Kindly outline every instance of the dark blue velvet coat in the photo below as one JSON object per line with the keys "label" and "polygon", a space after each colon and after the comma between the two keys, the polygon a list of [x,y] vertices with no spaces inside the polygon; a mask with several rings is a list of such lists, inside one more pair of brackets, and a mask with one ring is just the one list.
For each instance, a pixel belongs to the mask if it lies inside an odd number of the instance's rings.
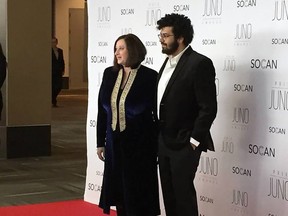
{"label": "dark blue velvet coat", "polygon": [[116,201],[117,191],[121,190],[124,196],[124,201],[127,212],[131,214],[147,214],[156,215],[160,214],[159,205],[158,189],[157,170],[157,136],[156,127],[152,112],[154,99],[156,88],[157,72],[147,67],[141,65],[125,101],[125,106],[126,128],[123,132],[116,132],[112,130],[111,125],[112,114],[111,111],[111,94],[118,75],[118,71],[114,71],[112,67],[107,68],[104,72],[103,78],[99,93],[97,128],[97,147],[105,147],[105,161],[103,182],[99,206],[103,209],[105,213],[109,213],[111,206],[116,206]]}

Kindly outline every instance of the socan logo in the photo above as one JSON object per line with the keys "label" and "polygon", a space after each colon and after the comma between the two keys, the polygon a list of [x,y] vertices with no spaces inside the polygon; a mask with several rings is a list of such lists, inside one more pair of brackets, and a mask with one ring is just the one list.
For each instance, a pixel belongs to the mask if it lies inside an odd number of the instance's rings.
{"label": "socan logo", "polygon": [[269,186],[269,190],[268,197],[275,199],[286,201],[288,201],[288,173],[286,172],[273,170],[273,172],[270,177]]}
{"label": "socan logo", "polygon": [[96,176],[103,176],[104,172],[102,171],[97,170],[96,172]]}
{"label": "socan logo", "polygon": [[286,129],[284,128],[271,126],[269,127],[268,128],[268,132],[272,134],[281,135],[285,135],[286,133]]}
{"label": "socan logo", "polygon": [[207,45],[205,46],[209,45],[207,46],[212,45],[216,45],[217,43],[216,39],[202,39],[202,45]]}
{"label": "socan logo", "polygon": [[203,23],[208,24],[214,24],[221,23],[221,17],[223,10],[223,4],[222,0],[203,0],[204,4],[203,19]]}
{"label": "socan logo", "polygon": [[146,41],[145,44],[146,48],[147,47],[157,46],[158,42],[156,41]]}
{"label": "socan logo", "polygon": [[190,5],[174,5],[173,8],[173,12],[177,13],[181,12],[185,12],[190,10]]}
{"label": "socan logo", "polygon": [[102,64],[102,63],[106,64],[107,62],[107,57],[105,56],[99,56],[95,55],[90,57],[91,61],[91,63],[95,63]]}
{"label": "socan logo", "polygon": [[256,6],[256,0],[238,0],[237,3],[237,8],[250,7]]}
{"label": "socan logo", "polygon": [[148,65],[153,65],[154,63],[154,58],[152,57],[147,56],[144,61],[143,64]]}
{"label": "socan logo", "polygon": [[288,13],[287,4],[285,0],[277,0],[279,1],[275,1],[274,17],[273,17],[272,21],[281,21],[288,20]]}
{"label": "socan logo", "polygon": [[200,195],[199,200],[202,202],[211,203],[212,205],[214,201],[213,198],[208,197],[203,195]]}
{"label": "socan logo", "polygon": [[253,85],[243,84],[234,84],[234,91],[237,92],[253,92]]}
{"label": "socan logo", "polygon": [[88,183],[87,185],[87,189],[91,191],[100,192],[101,192],[102,186],[97,184],[92,183]]}
{"label": "socan logo", "polygon": [[120,9],[120,15],[123,15],[121,16],[126,15],[134,15],[135,11],[135,9],[133,8],[129,8],[125,9]]}
{"label": "socan logo", "polygon": [[278,69],[278,60],[274,59],[253,59],[255,58],[251,59],[250,64],[251,62],[250,68],[253,69],[260,69],[264,70],[269,69],[273,70],[274,69]]}
{"label": "socan logo", "polygon": [[245,176],[251,177],[252,175],[252,170],[250,169],[248,169],[236,166],[233,166],[232,169],[232,173],[235,174]]}
{"label": "socan logo", "polygon": [[274,45],[288,45],[288,38],[272,38],[271,40],[271,44]]}
{"label": "socan logo", "polygon": [[98,47],[107,47],[108,46],[108,42],[106,41],[99,41],[98,43]]}
{"label": "socan logo", "polygon": [[89,121],[89,127],[94,128],[97,126],[97,121],[93,119],[92,119],[90,120]]}
{"label": "socan logo", "polygon": [[249,150],[247,151],[251,154],[258,155],[264,157],[271,157],[275,158],[276,156],[276,149],[274,148],[265,147],[260,145],[261,146],[254,144],[249,144],[248,148]]}

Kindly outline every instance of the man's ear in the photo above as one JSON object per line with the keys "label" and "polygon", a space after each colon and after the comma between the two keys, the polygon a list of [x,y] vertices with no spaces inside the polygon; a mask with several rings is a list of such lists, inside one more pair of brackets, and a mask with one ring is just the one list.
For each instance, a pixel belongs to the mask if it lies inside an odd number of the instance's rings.
{"label": "man's ear", "polygon": [[177,40],[177,41],[179,44],[183,44],[184,42],[184,37],[179,37]]}

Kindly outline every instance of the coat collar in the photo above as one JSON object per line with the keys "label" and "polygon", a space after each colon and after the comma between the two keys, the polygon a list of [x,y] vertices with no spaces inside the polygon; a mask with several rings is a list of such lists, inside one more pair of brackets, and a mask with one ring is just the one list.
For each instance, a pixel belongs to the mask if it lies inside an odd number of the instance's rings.
{"label": "coat collar", "polygon": [[[165,97],[171,88],[177,76],[178,76],[184,65],[187,60],[188,56],[193,52],[194,52],[190,45],[185,51],[179,60],[175,69],[168,83],[164,93],[162,99],[165,98]],[[157,86],[161,77],[168,60],[170,59],[167,57],[164,62],[159,72],[158,80],[157,81]]]}

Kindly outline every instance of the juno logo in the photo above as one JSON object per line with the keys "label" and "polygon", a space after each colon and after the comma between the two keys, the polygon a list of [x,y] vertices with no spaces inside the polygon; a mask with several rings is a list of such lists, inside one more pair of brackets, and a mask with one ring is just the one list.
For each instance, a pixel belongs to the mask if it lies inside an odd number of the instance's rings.
{"label": "juno logo", "polygon": [[232,57],[233,58],[229,57],[228,58],[224,60],[223,72],[224,71],[236,71],[236,60]]}
{"label": "juno logo", "polygon": [[247,108],[236,108],[235,106],[233,114],[233,118],[232,122],[234,123],[247,124],[249,123],[249,118],[250,114],[249,113],[249,109]]}
{"label": "juno logo", "polygon": [[234,189],[233,191],[233,195],[232,204],[243,207],[248,207],[248,193],[246,192],[244,192],[237,190]]}
{"label": "juno logo", "polygon": [[218,176],[218,160],[217,158],[213,158],[201,156],[200,161],[200,166],[199,173],[207,175],[216,176]]}
{"label": "juno logo", "polygon": [[252,35],[252,24],[250,23],[246,24],[237,24],[236,27],[236,31],[235,38],[233,39],[246,40],[251,39]]}
{"label": "juno logo", "polygon": [[223,6],[222,0],[205,0],[204,11],[203,16],[207,17],[216,16],[220,16],[222,14],[222,10]]}
{"label": "juno logo", "polygon": [[280,1],[276,1],[275,3],[274,16],[275,17],[271,20],[274,21],[288,20],[288,11],[286,3],[286,1],[284,0]]}
{"label": "juno logo", "polygon": [[122,28],[121,31],[122,35],[132,33],[132,28]]}
{"label": "juno logo", "polygon": [[288,109],[288,93],[287,89],[272,89],[271,92],[269,109],[276,110],[282,110],[287,111]]}
{"label": "juno logo", "polygon": [[270,179],[269,192],[268,197],[285,201],[288,201],[288,179],[284,177],[278,176],[280,177],[271,176]]}
{"label": "juno logo", "polygon": [[157,22],[161,17],[161,10],[159,9],[150,9],[152,10],[147,10],[146,13],[146,21],[145,26],[156,26]]}
{"label": "juno logo", "polygon": [[97,22],[109,22],[111,19],[111,7],[109,6],[105,7],[98,7],[98,17]]}
{"label": "juno logo", "polygon": [[233,154],[234,152],[234,144],[232,140],[233,139],[229,137],[225,137],[222,143],[222,148],[221,152],[223,152]]}

